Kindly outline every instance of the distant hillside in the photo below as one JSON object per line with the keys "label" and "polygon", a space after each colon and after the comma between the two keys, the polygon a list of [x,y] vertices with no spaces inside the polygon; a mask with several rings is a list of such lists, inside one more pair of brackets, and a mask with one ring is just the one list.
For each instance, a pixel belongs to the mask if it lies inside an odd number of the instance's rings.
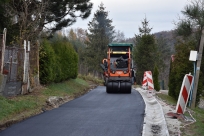
{"label": "distant hillside", "polygon": [[169,73],[170,67],[171,55],[175,53],[175,45],[176,41],[175,34],[174,35],[175,31],[173,30],[171,31],[163,31],[156,33],[154,33],[156,39],[160,38],[161,37],[165,39],[167,43],[166,42],[166,47],[167,45],[170,49],[170,55],[164,60],[165,66],[164,70],[162,71],[160,71],[160,76],[159,74],[160,81],[163,81],[164,83],[164,89],[168,89],[168,85]]}
{"label": "distant hillside", "polygon": [[[170,30],[172,31],[163,31],[155,33],[152,34],[155,35],[155,38],[164,37],[162,38],[166,39],[167,43],[167,45],[171,47],[172,52],[174,52],[174,45],[176,41],[176,39],[174,35],[175,30]],[[134,43],[135,37],[131,38],[127,38],[125,41],[125,42]]]}
{"label": "distant hillside", "polygon": [[164,37],[162,38],[166,39],[167,43],[167,46],[170,46],[171,50],[172,53],[176,52],[175,51],[174,47],[176,40],[174,32],[175,34],[175,30],[170,30],[172,31],[163,31],[155,33],[154,32],[155,38]]}
{"label": "distant hillside", "polygon": [[129,38],[125,39],[125,42],[128,43],[133,43],[134,45],[134,39],[136,38],[132,37],[134,38]]}

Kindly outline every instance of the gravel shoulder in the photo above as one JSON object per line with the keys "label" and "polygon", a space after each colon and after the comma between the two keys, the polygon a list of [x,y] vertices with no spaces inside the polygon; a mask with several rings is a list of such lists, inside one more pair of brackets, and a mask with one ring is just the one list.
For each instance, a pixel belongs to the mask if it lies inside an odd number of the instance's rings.
{"label": "gravel shoulder", "polygon": [[[180,132],[181,134],[180,130],[182,123],[182,121],[167,115],[167,114],[172,112],[175,113],[176,113],[176,107],[172,105],[167,104],[166,102],[158,97],[156,97],[156,98],[162,107],[164,114],[167,125],[167,126],[169,133],[170,136],[180,136]],[[168,95],[168,90],[161,90],[157,93],[161,93],[163,94]]]}
{"label": "gravel shoulder", "polygon": [[[163,100],[155,95],[156,98],[162,107],[164,114],[167,126],[169,133],[170,136],[182,136],[184,131],[188,131],[187,133],[190,135],[194,135],[193,132],[189,132],[188,128],[189,125],[190,127],[193,123],[197,122],[196,121],[192,115],[193,113],[195,116],[194,111],[190,110],[192,109],[186,108],[186,111],[184,115],[180,115],[178,118],[167,115],[170,113],[176,113],[176,107],[177,106],[168,104],[165,100]],[[198,107],[202,109],[204,109],[204,100],[201,99]],[[154,92],[157,93],[161,93],[167,95],[168,95],[168,90],[161,90],[158,92]]]}
{"label": "gravel shoulder", "polygon": [[182,121],[177,119],[178,118],[174,118],[167,115],[167,114],[171,112],[175,113],[175,107],[167,104],[167,103],[162,100],[158,98],[157,99],[158,101],[162,107],[164,114],[164,115],[166,122],[169,133],[170,136],[180,136],[181,133],[180,130],[182,123]]}

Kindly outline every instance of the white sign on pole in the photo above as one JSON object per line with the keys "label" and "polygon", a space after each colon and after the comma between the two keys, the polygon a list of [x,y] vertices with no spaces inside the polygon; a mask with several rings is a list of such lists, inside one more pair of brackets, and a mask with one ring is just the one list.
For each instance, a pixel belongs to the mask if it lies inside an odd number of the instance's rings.
{"label": "white sign on pole", "polygon": [[191,50],[190,53],[190,55],[189,60],[192,61],[196,61],[197,59],[197,51],[195,51]]}

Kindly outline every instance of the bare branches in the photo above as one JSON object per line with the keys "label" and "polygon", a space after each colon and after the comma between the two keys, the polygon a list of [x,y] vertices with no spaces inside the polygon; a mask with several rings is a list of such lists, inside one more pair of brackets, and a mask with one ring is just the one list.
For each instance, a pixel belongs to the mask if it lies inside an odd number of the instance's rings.
{"label": "bare branches", "polygon": [[40,24],[42,17],[42,13],[45,13],[46,8],[48,5],[48,1],[46,2],[43,0],[20,0],[22,1],[17,0],[14,0],[10,1],[6,6],[6,11],[8,14],[8,15],[12,17],[13,23],[17,25],[19,30],[19,37],[16,38],[16,39],[20,46],[21,44],[22,46],[23,40],[35,40],[39,34],[41,32],[42,28],[40,28]]}
{"label": "bare branches", "polygon": [[[20,36],[15,39],[18,39],[18,44],[22,45],[24,39],[27,40],[35,40],[39,35],[41,31],[45,28],[47,28],[53,32],[60,30],[64,27],[66,27],[72,25],[77,20],[75,19],[79,17],[83,19],[88,17],[90,15],[92,7],[93,4],[88,0],[73,1],[71,0],[10,0],[5,6],[7,16],[12,17],[12,25],[14,25],[18,27],[19,35]],[[47,26],[50,24],[52,26]]]}

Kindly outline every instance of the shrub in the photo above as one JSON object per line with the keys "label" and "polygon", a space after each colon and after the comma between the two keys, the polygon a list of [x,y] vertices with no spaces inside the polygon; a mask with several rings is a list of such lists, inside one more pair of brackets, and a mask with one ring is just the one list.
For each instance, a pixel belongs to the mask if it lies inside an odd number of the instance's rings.
{"label": "shrub", "polygon": [[154,67],[153,76],[154,88],[157,92],[158,91],[160,90],[159,79],[158,81],[159,72],[157,66]]}
{"label": "shrub", "polygon": [[[173,98],[177,100],[180,92],[181,87],[185,74],[193,73],[193,63],[187,59],[189,59],[190,50],[193,50],[194,48],[195,42],[191,41],[183,43],[181,42],[176,45],[176,50],[175,59],[173,63],[172,61],[170,66],[169,83],[169,95],[173,97]],[[200,97],[200,95],[203,89],[203,83],[204,79],[202,75],[203,75],[201,70],[200,75],[196,99],[196,105],[198,104]]]}
{"label": "shrub", "polygon": [[56,57],[54,51],[51,46],[50,42],[49,41],[44,39],[41,44],[39,55],[39,61],[40,67],[39,65],[40,71],[40,81],[42,84],[46,84],[54,81],[55,77],[56,77],[53,67],[55,67],[56,59]]}
{"label": "shrub", "polygon": [[46,84],[52,82],[61,82],[67,80],[71,78],[76,78],[78,74],[78,56],[72,45],[67,40],[60,36],[55,36],[54,38],[49,41],[48,40],[44,40],[41,42],[40,57],[40,77],[41,83]]}

